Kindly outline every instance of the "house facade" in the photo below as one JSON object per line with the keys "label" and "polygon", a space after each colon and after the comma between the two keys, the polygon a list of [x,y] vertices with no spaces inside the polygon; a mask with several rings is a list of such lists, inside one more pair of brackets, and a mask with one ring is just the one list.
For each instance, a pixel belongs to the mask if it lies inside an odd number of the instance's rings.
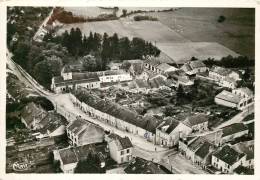
{"label": "house facade", "polygon": [[69,138],[70,142],[73,146],[80,146],[95,143],[99,143],[104,141],[104,129],[99,126],[80,118],[78,118],[78,119],[72,122],[68,125],[66,129],[68,138]]}
{"label": "house facade", "polygon": [[189,135],[192,131],[192,129],[188,126],[172,118],[168,118],[168,119],[162,122],[156,129],[156,144],[168,147],[171,147],[178,144],[180,138],[183,138]]}
{"label": "house facade", "polygon": [[223,146],[221,149],[213,153],[212,158],[211,165],[220,170],[221,172],[226,173],[228,174],[233,173],[234,169],[241,165],[242,167],[245,163],[246,159],[246,154],[237,152],[237,151],[232,148],[228,145]]}
{"label": "house facade", "polygon": [[129,138],[127,137],[125,137],[123,138],[115,134],[110,134],[107,139],[108,139],[108,144],[110,155],[110,157],[114,160],[119,164],[126,163],[126,162],[130,162],[132,159],[133,146]]}
{"label": "house facade", "polygon": [[160,123],[159,120],[151,117],[144,117],[121,106],[108,100],[102,100],[88,93],[79,92],[74,95],[70,94],[71,100],[75,105],[80,107],[82,111],[95,118],[101,121],[117,128],[140,136],[144,138],[148,141],[154,142],[155,134],[155,130],[158,124]]}
{"label": "house facade", "polygon": [[[224,90],[222,92],[218,94],[215,98],[215,103],[221,105],[229,107],[239,109],[237,110],[242,110],[246,108],[249,104],[252,104],[252,98],[248,99],[238,95],[239,94],[234,93]],[[237,91],[232,91],[235,92]]]}
{"label": "house facade", "polygon": [[214,152],[215,148],[214,144],[211,143],[203,137],[199,136],[197,137],[192,137],[182,138],[179,142],[179,150],[181,153],[183,155],[188,159],[192,161],[192,163],[193,163],[202,167],[202,168],[206,168],[206,166],[210,164],[211,158],[212,153]]}
{"label": "house facade", "polygon": [[184,120],[184,124],[185,124],[190,127],[191,127],[193,131],[198,131],[200,132],[208,130],[208,116],[205,114],[199,113],[201,114],[196,114],[188,117]]}
{"label": "house facade", "polygon": [[113,70],[103,71],[97,72],[98,75],[101,83],[105,83],[118,82],[131,81],[132,79],[132,75],[131,77],[130,73],[120,69],[121,70]]}

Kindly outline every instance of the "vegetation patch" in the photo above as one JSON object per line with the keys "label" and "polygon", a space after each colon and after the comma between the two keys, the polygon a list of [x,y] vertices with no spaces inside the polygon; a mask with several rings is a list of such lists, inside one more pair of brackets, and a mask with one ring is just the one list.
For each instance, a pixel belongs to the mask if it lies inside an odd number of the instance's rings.
{"label": "vegetation patch", "polygon": [[156,17],[148,16],[136,15],[138,16],[134,16],[134,20],[137,21],[158,21],[158,19]]}

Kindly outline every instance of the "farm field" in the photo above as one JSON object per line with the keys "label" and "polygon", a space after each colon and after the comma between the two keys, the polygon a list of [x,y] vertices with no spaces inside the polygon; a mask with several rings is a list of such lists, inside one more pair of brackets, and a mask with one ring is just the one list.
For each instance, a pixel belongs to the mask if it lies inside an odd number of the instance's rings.
{"label": "farm field", "polygon": [[87,7],[89,8],[83,7],[65,7],[63,8],[67,11],[73,12],[72,13],[77,16],[81,16],[87,18],[91,18],[99,16],[97,15],[106,14],[112,14],[113,12],[113,10],[111,9],[104,9],[97,7]]}
{"label": "farm field", "polygon": [[[254,15],[254,11],[246,8],[242,9],[230,8],[181,8],[176,11],[172,12],[148,13],[148,14],[158,18],[160,22],[164,24],[175,31],[185,38],[193,42],[217,42],[238,53],[242,55],[246,55],[252,58],[254,58],[255,51],[254,47],[254,38],[255,40],[254,31],[255,20]],[[218,23],[217,20],[220,15],[227,17],[225,21],[221,23]]]}
{"label": "farm field", "polygon": [[221,59],[221,58],[226,56],[231,55],[234,57],[236,57],[240,55],[227,48],[217,43],[211,42],[188,42],[186,43],[158,43],[157,46],[160,50],[166,54],[172,59],[179,64],[181,64],[189,60],[193,57],[195,57],[201,60],[205,60],[209,57],[213,58],[217,60]]}
{"label": "farm field", "polygon": [[64,25],[64,27],[58,31],[58,35],[66,30],[70,31],[69,30],[73,27],[76,28],[76,27],[80,28],[83,33],[87,35],[88,35],[90,31],[95,32],[102,34],[106,32],[107,34],[112,35],[116,33],[120,36],[126,36],[130,38],[136,37],[140,37],[148,41],[155,42],[179,42],[177,43],[184,42],[188,42],[190,41],[186,39],[171,29],[161,23],[157,21],[138,21],[140,22],[133,21],[127,18],[123,18],[119,20],[93,22],[79,23],[74,24]]}

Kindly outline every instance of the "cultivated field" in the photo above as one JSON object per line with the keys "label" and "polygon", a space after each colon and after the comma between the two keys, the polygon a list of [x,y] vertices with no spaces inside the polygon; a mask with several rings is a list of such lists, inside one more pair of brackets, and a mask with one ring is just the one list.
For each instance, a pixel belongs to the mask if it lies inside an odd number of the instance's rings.
{"label": "cultivated field", "polygon": [[187,40],[177,33],[171,29],[161,23],[157,21],[133,21],[127,18],[122,18],[124,19],[117,20],[97,22],[90,22],[73,24],[65,25],[64,26],[58,33],[58,34],[63,32],[67,29],[69,31],[72,27],[77,28],[75,27],[79,27],[84,34],[88,35],[90,31],[95,32],[102,34],[106,32],[107,34],[111,35],[115,33],[122,37],[122,36],[126,36],[130,38],[136,37],[140,37],[148,41],[157,42],[189,42],[189,40]]}
{"label": "cultivated field", "polygon": [[[255,40],[254,33],[255,26],[254,10],[243,8],[244,9],[234,8],[181,8],[176,11],[172,12],[148,13],[150,15],[157,17],[161,22],[175,31],[185,38],[193,42],[217,42],[238,53],[239,54],[248,56],[254,58],[254,38]],[[226,16],[226,20],[222,23],[218,23],[217,21],[220,15]]]}
{"label": "cultivated field", "polygon": [[240,55],[227,48],[217,43],[205,42],[188,42],[186,43],[158,43],[157,46],[160,50],[166,54],[177,63],[180,64],[184,63],[184,62],[189,60],[193,57],[195,57],[201,60],[205,60],[209,58],[210,57],[219,60],[223,57],[230,55],[234,57],[236,57]]}
{"label": "cultivated field", "polygon": [[67,11],[73,12],[72,13],[77,16],[81,16],[87,18],[91,18],[99,16],[97,15],[106,14],[112,14],[113,12],[113,10],[111,9],[104,9],[97,7],[87,7],[89,8],[83,7],[65,7],[63,8]]}

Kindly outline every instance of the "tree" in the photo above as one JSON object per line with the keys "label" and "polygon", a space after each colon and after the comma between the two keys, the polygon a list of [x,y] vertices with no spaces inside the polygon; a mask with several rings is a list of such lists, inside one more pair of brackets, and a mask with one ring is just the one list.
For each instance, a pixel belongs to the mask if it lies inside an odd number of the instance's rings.
{"label": "tree", "polygon": [[122,11],[122,15],[124,18],[127,14],[127,11],[128,10],[124,9]]}
{"label": "tree", "polygon": [[37,81],[44,86],[50,88],[50,84],[51,84],[52,77],[57,76],[59,75],[62,67],[62,61],[59,57],[53,56],[51,57],[46,57],[45,60],[42,61],[36,64],[33,70],[33,74]]}
{"label": "tree", "polygon": [[93,41],[93,45],[92,50],[94,51],[98,51],[101,47],[101,42],[102,36],[100,34],[96,33],[94,33]]}
{"label": "tree", "polygon": [[87,55],[83,57],[82,60],[84,69],[91,72],[96,71],[97,67],[97,65],[95,57],[91,55]]}
{"label": "tree", "polygon": [[97,155],[93,155],[92,153],[89,153],[86,160],[80,160],[77,165],[75,169],[75,173],[105,173],[105,169],[103,168],[101,168],[101,163]]}
{"label": "tree", "polygon": [[126,37],[122,38],[119,41],[119,57],[121,60],[132,59],[130,58],[131,54],[130,49],[131,49],[130,40]]}
{"label": "tree", "polygon": [[145,54],[143,52],[145,48],[145,42],[144,40],[140,38],[134,37],[131,44],[131,48],[132,58],[134,59],[138,59],[143,58],[141,57]]}
{"label": "tree", "polygon": [[119,57],[119,39],[117,33],[114,33],[113,37],[112,35],[110,42],[111,40],[111,55],[113,59],[118,59]]}
{"label": "tree", "polygon": [[18,44],[13,54],[14,54],[13,59],[13,60],[24,68],[27,69],[27,56],[30,50],[30,43],[26,41],[21,41],[23,42],[18,42]]}

